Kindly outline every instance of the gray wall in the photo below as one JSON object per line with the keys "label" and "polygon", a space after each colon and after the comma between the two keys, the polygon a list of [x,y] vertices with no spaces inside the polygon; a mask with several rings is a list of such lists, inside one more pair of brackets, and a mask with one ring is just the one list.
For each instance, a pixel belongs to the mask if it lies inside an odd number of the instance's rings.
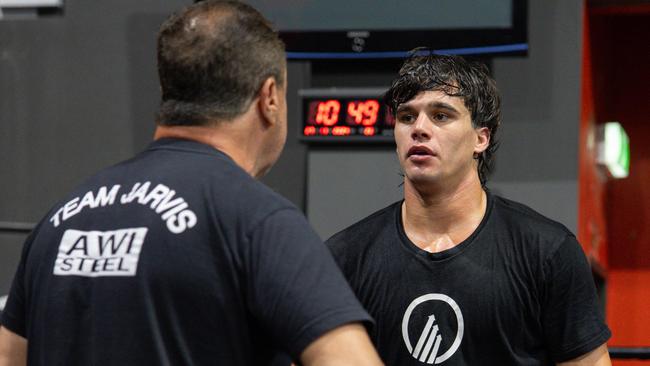
{"label": "gray wall", "polygon": [[309,163],[308,178],[308,186],[307,216],[321,237],[325,239],[354,222],[385,206],[402,198],[403,192],[401,186],[403,179],[399,174],[400,168],[394,149],[386,148],[341,149],[334,150],[321,148],[309,150],[308,159]]}
{"label": "gray wall", "polygon": [[503,127],[501,131],[502,144],[498,153],[496,171],[490,186],[505,196],[525,203],[545,214],[563,223],[575,233],[577,226],[578,204],[578,152],[580,109],[580,84],[582,41],[582,1],[574,0],[533,1],[529,2],[529,30],[530,50],[527,58],[495,59],[493,65],[493,72],[503,96]]}

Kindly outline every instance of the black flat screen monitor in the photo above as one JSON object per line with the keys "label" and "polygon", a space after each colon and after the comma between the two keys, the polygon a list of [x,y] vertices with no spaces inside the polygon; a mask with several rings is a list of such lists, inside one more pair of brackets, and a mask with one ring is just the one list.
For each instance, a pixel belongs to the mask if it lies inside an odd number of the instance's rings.
{"label": "black flat screen monitor", "polygon": [[487,54],[508,54],[521,55],[527,53],[527,0],[305,0],[248,0],[254,6],[273,22],[287,46],[288,58],[293,59],[304,59],[399,58],[407,56],[414,48],[425,47],[437,53],[472,55]]}

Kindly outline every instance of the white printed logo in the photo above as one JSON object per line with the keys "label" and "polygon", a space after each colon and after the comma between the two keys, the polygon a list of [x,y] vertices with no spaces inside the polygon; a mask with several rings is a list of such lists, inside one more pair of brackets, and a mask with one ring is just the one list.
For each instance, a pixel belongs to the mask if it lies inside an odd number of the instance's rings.
{"label": "white printed logo", "polygon": [[[438,364],[442,363],[451,357],[458,349],[462,340],[464,329],[464,323],[462,314],[459,307],[455,301],[448,296],[443,294],[431,293],[419,297],[412,301],[405,312],[402,322],[402,333],[405,344],[410,354],[416,359],[421,362],[429,364]],[[415,308],[428,301],[441,301],[447,304],[453,311],[456,318],[457,330],[451,346],[443,353],[440,348],[443,338],[452,339],[453,334],[441,334],[439,326],[436,322],[436,318],[434,314],[428,315],[415,347],[412,346],[409,335],[409,326],[412,314]]]}
{"label": "white printed logo", "polygon": [[49,220],[55,228],[63,222],[83,212],[100,207],[110,206],[118,202],[122,205],[136,203],[149,206],[153,210],[164,220],[169,231],[175,234],[181,234],[186,230],[194,227],[197,223],[197,217],[183,197],[179,197],[173,189],[162,184],[158,184],[152,187],[151,182],[147,181],[143,183],[138,182],[134,184],[130,192],[122,194],[119,200],[116,200],[121,187],[119,184],[113,185],[110,189],[106,186],[102,186],[95,193],[92,189],[82,196],[78,196],[70,200],[57,210]]}
{"label": "white printed logo", "polygon": [[148,229],[144,227],[138,228],[129,228],[110,231],[82,231],[70,229],[66,230],[62,237],[54,267],[53,273],[60,276],[73,275],[90,277],[111,276],[135,276],[142,246]]}

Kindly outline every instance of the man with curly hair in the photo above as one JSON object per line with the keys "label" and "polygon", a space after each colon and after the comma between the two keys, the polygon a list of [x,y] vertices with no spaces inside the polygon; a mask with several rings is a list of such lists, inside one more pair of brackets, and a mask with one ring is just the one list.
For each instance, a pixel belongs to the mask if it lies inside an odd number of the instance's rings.
{"label": "man with curly hair", "polygon": [[355,292],[377,323],[370,335],[387,365],[441,364],[446,365],[610,365],[605,343],[611,334],[603,320],[588,263],[576,238],[568,229],[521,204],[494,195],[485,186],[492,166],[501,116],[498,91],[485,66],[456,56],[426,55],[417,53],[405,62],[385,96],[385,101],[395,118],[395,138],[397,154],[404,176],[404,199],[373,214],[330,238],[327,243]]}

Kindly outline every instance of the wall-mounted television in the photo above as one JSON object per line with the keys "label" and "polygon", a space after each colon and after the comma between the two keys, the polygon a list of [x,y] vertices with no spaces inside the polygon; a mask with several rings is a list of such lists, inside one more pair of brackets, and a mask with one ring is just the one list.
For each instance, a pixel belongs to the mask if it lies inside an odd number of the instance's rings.
{"label": "wall-mounted television", "polygon": [[287,46],[288,57],[292,59],[381,58],[399,58],[407,56],[410,50],[419,47],[425,47],[438,53],[473,55],[486,54],[502,54],[525,55],[528,49],[527,38],[527,0],[304,0],[248,0],[254,6],[273,22]]}

